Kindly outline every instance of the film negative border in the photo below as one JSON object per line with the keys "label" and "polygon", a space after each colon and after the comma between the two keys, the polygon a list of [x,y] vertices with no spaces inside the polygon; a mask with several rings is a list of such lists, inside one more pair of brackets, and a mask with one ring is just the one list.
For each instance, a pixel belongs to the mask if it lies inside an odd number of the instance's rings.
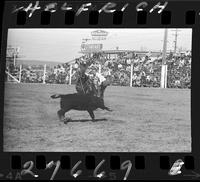
{"label": "film negative border", "polygon": [[130,28],[131,27],[169,27],[192,27],[199,22],[200,12],[197,1],[183,1],[180,9],[180,1],[150,1],[135,1],[134,2],[128,1],[121,2],[121,1],[112,2],[102,1],[93,2],[83,1],[82,2],[74,1],[72,4],[72,1],[57,1],[49,3],[48,1],[39,1],[31,2],[27,1],[23,2],[14,1],[11,6],[7,11],[11,15],[7,17],[7,23],[12,21],[11,26],[16,28],[21,26],[26,27],[70,27],[100,27],[104,28],[112,26],[113,28],[122,27]]}
{"label": "film negative border", "polygon": [[[196,171],[197,165],[199,168],[198,159],[190,155],[180,155],[164,154],[159,156],[155,155],[149,156],[145,156],[141,154],[135,154],[132,158],[128,155],[124,154],[123,155],[115,154],[107,155],[107,153],[99,154],[94,155],[89,153],[87,154],[82,153],[70,154],[69,153],[56,157],[54,153],[47,154],[29,154],[25,157],[24,155],[15,154],[10,157],[10,163],[7,164],[6,168],[11,170],[7,170],[1,171],[1,178],[14,179],[84,179],[104,179],[112,180],[119,179],[123,180],[130,179],[139,179],[137,180],[146,179],[184,179],[191,179],[191,177],[197,180],[200,176],[199,171]],[[152,168],[152,163],[154,164]]]}
{"label": "film negative border", "polygon": [[[199,43],[200,45],[200,2],[196,1],[133,1],[114,1],[110,2],[106,1],[95,1],[91,3],[88,1],[74,1],[69,0],[69,10],[61,10],[66,2],[58,1],[53,1],[56,3],[56,10],[54,5],[48,7],[49,1],[38,1],[32,2],[12,1],[5,1],[3,20],[2,57],[4,58],[6,50],[7,28],[100,28],[187,28],[193,28],[192,47],[192,91],[191,102],[192,138],[192,153],[19,153],[4,153],[1,139],[1,152],[0,157],[1,161],[0,170],[0,179],[32,179],[36,178],[43,179],[123,179],[191,179],[200,179],[200,148],[198,136],[200,125],[198,121],[198,108],[200,108],[199,97],[200,90],[198,84],[198,79],[200,64]],[[3,86],[4,76],[5,59],[2,59],[1,66],[1,88],[5,87]],[[175,168],[175,173],[170,175],[170,169],[172,169],[176,161],[180,168]],[[111,7],[107,9],[109,12],[101,11],[109,2]],[[3,99],[4,91],[1,89],[1,108],[3,108]],[[2,122],[1,121],[1,135],[3,132]],[[1,113],[1,120],[3,120],[3,110]],[[33,168],[28,172],[26,171],[29,167]],[[34,5],[37,10],[34,10],[31,15]],[[168,3],[162,10],[162,8],[166,2]],[[56,166],[59,166],[56,172],[55,171]],[[84,8],[82,4],[86,4]]]}

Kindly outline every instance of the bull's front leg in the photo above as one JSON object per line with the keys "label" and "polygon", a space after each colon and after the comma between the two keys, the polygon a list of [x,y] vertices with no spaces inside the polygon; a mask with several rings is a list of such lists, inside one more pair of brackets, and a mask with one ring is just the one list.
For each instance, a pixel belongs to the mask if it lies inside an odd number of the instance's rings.
{"label": "bull's front leg", "polygon": [[63,121],[65,117],[65,111],[61,109],[57,112],[58,117],[60,121]]}
{"label": "bull's front leg", "polygon": [[92,119],[93,123],[95,120],[94,112],[91,110],[87,110],[89,114]]}

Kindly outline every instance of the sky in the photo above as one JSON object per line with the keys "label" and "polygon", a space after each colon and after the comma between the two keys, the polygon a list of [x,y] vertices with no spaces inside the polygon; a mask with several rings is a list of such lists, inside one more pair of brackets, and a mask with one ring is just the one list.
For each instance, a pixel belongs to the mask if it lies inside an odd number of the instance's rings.
{"label": "sky", "polygon": [[[162,50],[163,46],[164,33],[164,29],[146,29],[125,29],[127,28],[119,29],[74,29],[70,28],[66,29],[52,29],[54,28],[49,29],[45,28],[46,29],[8,29],[8,35],[7,44],[15,47],[20,47],[20,51],[21,59],[29,60],[33,60],[57,62],[67,62],[72,60],[81,56],[80,50],[82,39],[87,38],[91,39],[91,32],[97,30],[104,30],[108,32],[107,40],[99,41],[95,41],[89,40],[88,43],[103,43],[103,50],[113,50],[117,48],[125,50],[141,50],[141,46],[149,51],[157,51]],[[192,33],[192,29],[179,29],[178,33],[177,46],[178,48],[182,47],[182,48],[187,50],[191,50]],[[175,37],[174,34],[176,29],[168,29],[168,37],[167,50],[173,50]]]}

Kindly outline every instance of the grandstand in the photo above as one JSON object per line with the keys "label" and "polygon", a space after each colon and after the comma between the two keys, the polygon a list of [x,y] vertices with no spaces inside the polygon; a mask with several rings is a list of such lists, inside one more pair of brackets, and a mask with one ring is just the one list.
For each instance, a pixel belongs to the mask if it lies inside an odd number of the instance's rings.
{"label": "grandstand", "polygon": [[[103,49],[103,42],[108,34],[106,31],[93,31],[91,34],[91,39],[88,38],[83,40],[80,47],[80,53],[83,55],[66,63],[59,63],[52,65],[46,63],[42,63],[29,64],[24,61],[22,64],[17,63],[20,56],[18,47],[14,47],[8,46],[7,50],[6,71],[7,76],[5,81],[21,83],[31,83],[68,84],[70,85],[75,83],[78,64],[84,59],[89,65],[87,72],[89,74],[93,71],[99,72],[105,77],[109,75],[112,76],[113,80],[112,85],[136,87],[151,87],[174,88],[190,88],[191,70],[191,52],[189,51],[175,53],[166,51],[165,54],[160,51],[149,51],[127,50],[123,50],[118,47],[108,50]],[[162,58],[164,54],[166,58]]]}
{"label": "grandstand", "polygon": [[[84,59],[90,63],[88,70],[89,73],[93,69],[97,71],[102,73],[104,76],[111,75],[113,76],[113,85],[129,86],[138,87],[160,87],[161,68],[162,58],[160,52],[150,52],[126,50],[100,50],[102,51],[94,52],[91,51],[87,52],[85,51],[83,56],[80,57],[67,63],[61,63],[56,66],[38,65],[33,65],[29,66],[24,64],[23,65],[14,64],[14,58],[16,63],[17,58],[12,56],[7,56],[7,64],[6,75],[7,73],[6,81],[10,81],[20,83],[49,83],[70,84],[74,84],[75,78],[75,73],[77,69],[77,63]],[[167,86],[169,88],[190,88],[191,68],[191,54],[183,52],[174,56],[171,52],[167,54],[167,63],[168,67]]]}

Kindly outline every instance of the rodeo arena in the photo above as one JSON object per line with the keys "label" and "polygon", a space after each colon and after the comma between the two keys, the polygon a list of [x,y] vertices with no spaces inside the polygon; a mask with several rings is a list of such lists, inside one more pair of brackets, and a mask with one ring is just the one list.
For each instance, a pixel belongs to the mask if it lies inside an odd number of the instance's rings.
{"label": "rodeo arena", "polygon": [[[115,49],[104,50],[104,42],[110,32],[102,30],[92,31],[89,39],[83,37],[79,52],[81,56],[69,61],[65,63],[58,63],[53,65],[48,63],[40,64],[19,61],[24,56],[20,54],[21,48],[8,45],[7,50],[5,80],[4,151],[31,151],[35,152],[44,151],[75,152],[169,152],[189,152],[191,149],[190,96],[191,80],[191,50],[182,51],[177,48],[176,41],[174,50],[167,51],[167,39],[168,33],[166,28],[163,37],[163,46],[161,51],[137,50],[126,50],[120,49],[120,45],[116,45]],[[77,93],[77,82],[81,65],[86,65],[85,74],[97,89],[104,81],[109,79],[109,83],[106,87],[103,99],[105,108],[100,107],[95,110],[86,112],[76,108],[62,113],[62,103],[60,107],[60,100],[66,99],[59,95],[72,94]],[[60,119],[67,118],[67,122],[62,122],[58,119]],[[51,99],[52,94],[58,100]],[[85,86],[81,85],[84,93]]]}

